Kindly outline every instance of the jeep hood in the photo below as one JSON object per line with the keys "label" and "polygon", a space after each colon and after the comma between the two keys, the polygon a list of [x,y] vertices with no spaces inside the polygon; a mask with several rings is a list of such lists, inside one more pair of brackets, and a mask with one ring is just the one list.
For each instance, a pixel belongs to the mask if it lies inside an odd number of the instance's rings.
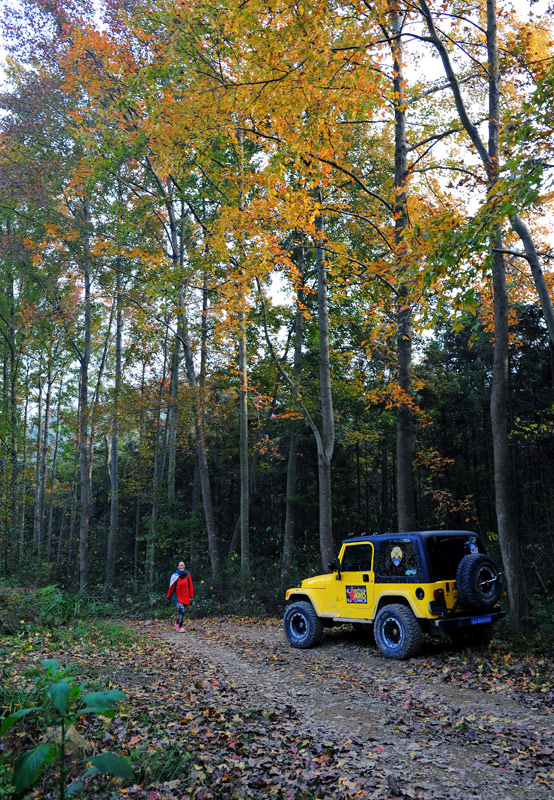
{"label": "jeep hood", "polygon": [[329,580],[330,576],[328,573],[323,575],[319,575],[306,579],[301,582],[301,587],[307,589],[324,589]]}

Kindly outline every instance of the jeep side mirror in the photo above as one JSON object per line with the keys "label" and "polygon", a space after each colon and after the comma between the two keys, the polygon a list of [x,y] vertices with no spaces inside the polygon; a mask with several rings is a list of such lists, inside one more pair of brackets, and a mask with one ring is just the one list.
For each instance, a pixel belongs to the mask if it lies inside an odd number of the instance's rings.
{"label": "jeep side mirror", "polygon": [[331,572],[337,572],[337,580],[341,579],[340,567],[340,563],[338,559],[339,558],[334,558],[333,560],[329,562],[328,567]]}

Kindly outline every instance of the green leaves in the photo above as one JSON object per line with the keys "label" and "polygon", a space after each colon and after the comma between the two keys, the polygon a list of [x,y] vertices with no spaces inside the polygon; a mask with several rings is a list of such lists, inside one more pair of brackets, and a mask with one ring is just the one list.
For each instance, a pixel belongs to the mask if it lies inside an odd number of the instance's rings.
{"label": "green leaves", "polygon": [[[17,794],[23,794],[35,781],[38,777],[41,767],[52,762],[56,755],[56,748],[54,744],[47,742],[28,752],[17,764],[14,771],[14,783]],[[128,761],[124,758],[110,752],[105,752],[89,759],[94,766],[84,773],[83,778],[100,773],[130,780],[134,779],[134,772]],[[73,794],[83,786],[83,782],[79,781],[72,784],[67,790],[67,795]]]}
{"label": "green leaves", "polygon": [[14,771],[14,783],[17,794],[22,794],[38,777],[41,767],[45,764],[52,762],[56,754],[56,749],[54,745],[50,743],[44,743],[26,754],[17,764]]}
{"label": "green leaves", "polygon": [[66,712],[67,704],[69,698],[71,694],[71,686],[70,679],[65,679],[51,686],[48,692],[48,695],[52,703],[60,715],[64,716]]}
{"label": "green leaves", "polygon": [[37,683],[43,683],[51,678],[62,679],[69,682],[72,680],[69,676],[71,668],[69,664],[64,668],[62,668],[58,660],[54,658],[42,660],[40,663],[46,670],[45,675],[40,679],[38,679]]}
{"label": "green leaves", "polygon": [[[81,780],[73,782],[69,787],[63,786],[65,780],[64,765],[66,754],[71,753],[70,746],[78,739],[82,744],[79,753],[87,752],[89,745],[75,729],[75,724],[80,716],[85,713],[92,713],[112,718],[116,715],[112,707],[127,698],[125,694],[118,690],[109,690],[83,694],[84,687],[73,683],[74,679],[68,675],[69,668],[62,669],[58,659],[52,658],[40,662],[46,671],[44,676],[37,679],[36,686],[43,688],[50,680],[54,680],[48,688],[45,697],[45,702],[49,700],[61,719],[61,725],[47,735],[49,740],[31,750],[20,759],[16,766],[13,778],[17,796],[22,795],[38,778],[42,767],[59,758],[61,774],[60,800],[80,790],[84,785]],[[110,752],[103,752],[89,760],[94,765],[84,773],[83,777],[89,777],[101,773],[131,780],[135,777],[128,760]],[[5,718],[0,728],[0,735],[4,734],[21,718],[41,708],[37,706],[17,710]]]}
{"label": "green leaves", "polygon": [[41,665],[46,668],[46,676],[49,677],[53,674],[57,674],[60,670],[60,664],[58,660],[54,658],[50,659],[46,659],[41,661]]}
{"label": "green leaves", "polygon": [[125,700],[127,696],[122,692],[118,690],[109,690],[107,691],[90,693],[82,697],[87,706],[83,709],[82,713],[93,713],[112,718],[114,717],[113,705],[118,702]]}
{"label": "green leaves", "polygon": [[134,779],[134,773],[129,763],[126,759],[109,752],[105,752],[97,756],[90,759],[94,766],[86,772],[84,777],[93,775],[99,772],[110,775],[131,780]]}
{"label": "green leaves", "polygon": [[36,706],[19,710],[11,714],[4,719],[0,728],[0,737],[6,732],[14,725],[17,720],[26,715],[34,711],[39,710]]}

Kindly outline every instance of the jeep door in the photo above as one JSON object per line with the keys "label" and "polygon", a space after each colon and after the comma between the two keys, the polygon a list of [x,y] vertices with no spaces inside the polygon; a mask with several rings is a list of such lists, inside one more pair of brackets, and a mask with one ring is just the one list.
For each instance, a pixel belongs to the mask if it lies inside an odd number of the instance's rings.
{"label": "jeep door", "polygon": [[341,562],[341,581],[336,580],[338,614],[339,618],[352,619],[371,619],[373,611],[374,585],[374,574],[373,569],[374,549],[371,543],[353,543],[345,546]]}

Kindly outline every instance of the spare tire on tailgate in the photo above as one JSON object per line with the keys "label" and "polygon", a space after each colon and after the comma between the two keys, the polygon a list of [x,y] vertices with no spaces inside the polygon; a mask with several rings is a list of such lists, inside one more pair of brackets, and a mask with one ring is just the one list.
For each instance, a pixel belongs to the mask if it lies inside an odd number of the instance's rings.
{"label": "spare tire on tailgate", "polygon": [[469,609],[478,611],[492,609],[498,601],[501,593],[501,583],[500,572],[492,559],[484,554],[472,553],[465,556],[458,565],[456,576],[456,585],[461,602]]}

